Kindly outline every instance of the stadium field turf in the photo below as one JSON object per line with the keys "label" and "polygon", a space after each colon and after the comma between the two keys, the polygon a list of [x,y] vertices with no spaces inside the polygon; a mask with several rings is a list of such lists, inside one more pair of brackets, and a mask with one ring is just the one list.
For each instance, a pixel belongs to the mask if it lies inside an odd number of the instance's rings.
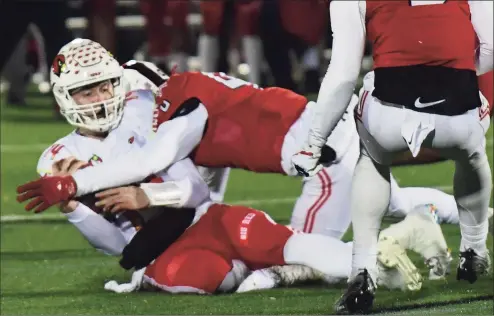
{"label": "stadium field turf", "polygon": [[[153,293],[115,294],[102,290],[105,280],[114,279],[127,282],[130,274],[119,268],[117,259],[105,256],[92,249],[73,227],[62,220],[54,208],[41,215],[27,214],[15,200],[15,186],[34,177],[37,159],[44,148],[71,130],[67,123],[53,120],[49,98],[33,94],[28,97],[29,108],[18,108],[5,104],[5,98],[1,97],[1,196],[0,213],[2,217],[1,232],[1,315],[58,314],[189,314],[333,314],[333,305],[344,289],[344,284],[328,288],[317,284],[239,295],[204,296],[172,295]],[[459,239],[459,227],[451,225],[443,225],[443,230],[455,258],[453,273],[444,281],[425,281],[422,290],[416,293],[393,292],[379,288],[375,303],[375,310],[388,315],[475,314],[493,315],[493,276],[483,278],[473,285],[455,280],[455,269],[457,262]],[[264,210],[280,222],[287,223],[295,199],[299,193],[301,185],[300,179],[271,175],[258,175],[243,171],[234,171],[231,175],[226,198],[227,202],[249,205]],[[453,170],[451,163],[442,163],[437,165],[395,168],[393,172],[401,186],[424,186],[437,187],[451,193]],[[427,271],[425,266],[418,256],[412,254],[412,258],[426,279]],[[492,167],[493,140],[491,127],[488,138],[488,148]],[[492,235],[489,240],[492,255]],[[351,232],[344,239],[351,240]],[[385,226],[393,221],[388,219]]]}

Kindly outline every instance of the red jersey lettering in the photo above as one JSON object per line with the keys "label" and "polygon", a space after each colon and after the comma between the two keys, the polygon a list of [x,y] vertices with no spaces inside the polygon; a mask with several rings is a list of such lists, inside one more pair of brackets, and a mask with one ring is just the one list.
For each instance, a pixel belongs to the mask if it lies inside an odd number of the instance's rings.
{"label": "red jersey lettering", "polygon": [[155,114],[154,130],[164,122],[174,117],[186,101],[195,98],[200,100],[207,110],[208,114],[208,124],[203,138],[194,155],[195,164],[208,167],[230,167],[241,168],[258,172],[283,172],[281,166],[281,151],[284,138],[292,124],[299,118],[307,103],[307,98],[285,89],[277,88],[261,89],[254,85],[240,79],[228,76],[222,73],[191,73],[173,74],[168,81],[161,87],[156,100],[157,108]]}

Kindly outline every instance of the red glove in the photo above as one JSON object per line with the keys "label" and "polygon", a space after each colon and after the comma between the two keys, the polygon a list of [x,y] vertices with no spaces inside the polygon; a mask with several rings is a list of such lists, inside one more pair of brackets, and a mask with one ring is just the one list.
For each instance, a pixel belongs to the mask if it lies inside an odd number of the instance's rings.
{"label": "red glove", "polygon": [[76,195],[77,189],[77,184],[72,176],[52,176],[50,177],[44,177],[27,183],[18,187],[17,190],[18,195],[17,200],[18,202],[31,201],[25,206],[26,212],[35,209],[35,213],[39,213],[54,205],[64,201],[67,201],[71,199]]}

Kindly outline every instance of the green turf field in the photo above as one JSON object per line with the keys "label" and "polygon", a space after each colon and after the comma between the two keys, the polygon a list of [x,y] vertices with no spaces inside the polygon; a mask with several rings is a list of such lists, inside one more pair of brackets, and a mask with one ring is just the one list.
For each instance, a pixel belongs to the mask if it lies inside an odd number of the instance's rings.
{"label": "green turf field", "polygon": [[[179,295],[174,296],[158,293],[138,293],[123,295],[108,293],[103,290],[105,280],[113,278],[127,282],[129,274],[121,270],[116,259],[102,255],[91,248],[73,227],[60,220],[27,221],[4,222],[4,220],[26,215],[21,206],[15,202],[15,187],[35,176],[35,167],[40,152],[58,138],[72,129],[63,122],[54,122],[49,99],[32,95],[28,100],[31,107],[24,109],[11,108],[2,103],[1,112],[1,207],[2,222],[1,229],[1,314],[190,314],[332,314],[333,305],[344,289],[343,285],[332,288],[316,286],[288,289],[280,289],[259,293],[206,297]],[[471,314],[493,315],[493,277],[483,278],[473,285],[456,282],[454,273],[446,281],[424,282],[423,289],[417,293],[391,292],[380,288],[376,298],[376,310],[390,315]],[[288,221],[293,202],[299,193],[301,184],[299,179],[270,175],[256,175],[241,171],[234,171],[231,176],[226,201],[243,203],[265,210],[281,223]],[[432,186],[451,191],[453,170],[450,162],[436,165],[395,169],[395,176],[402,186]],[[456,226],[444,225],[443,229],[456,261],[460,230]],[[425,277],[426,270],[422,262],[414,255],[416,265],[421,268]],[[492,167],[492,128],[488,142]],[[44,214],[57,215],[55,208]]]}

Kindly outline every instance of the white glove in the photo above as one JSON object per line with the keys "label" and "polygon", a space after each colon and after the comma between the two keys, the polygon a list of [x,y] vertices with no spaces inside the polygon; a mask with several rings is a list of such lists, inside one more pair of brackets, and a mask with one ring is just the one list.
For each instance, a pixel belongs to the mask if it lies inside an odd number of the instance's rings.
{"label": "white glove", "polygon": [[321,155],[321,147],[316,146],[312,145],[306,145],[303,149],[292,157],[292,163],[299,174],[300,175],[306,177],[310,177],[316,175],[323,167],[319,162]]}
{"label": "white glove", "polygon": [[136,271],[132,274],[132,278],[130,283],[125,283],[119,284],[114,280],[109,281],[104,285],[104,289],[108,291],[112,291],[116,293],[125,293],[134,292],[139,290],[141,286],[143,277],[145,271],[145,267],[141,269]]}

